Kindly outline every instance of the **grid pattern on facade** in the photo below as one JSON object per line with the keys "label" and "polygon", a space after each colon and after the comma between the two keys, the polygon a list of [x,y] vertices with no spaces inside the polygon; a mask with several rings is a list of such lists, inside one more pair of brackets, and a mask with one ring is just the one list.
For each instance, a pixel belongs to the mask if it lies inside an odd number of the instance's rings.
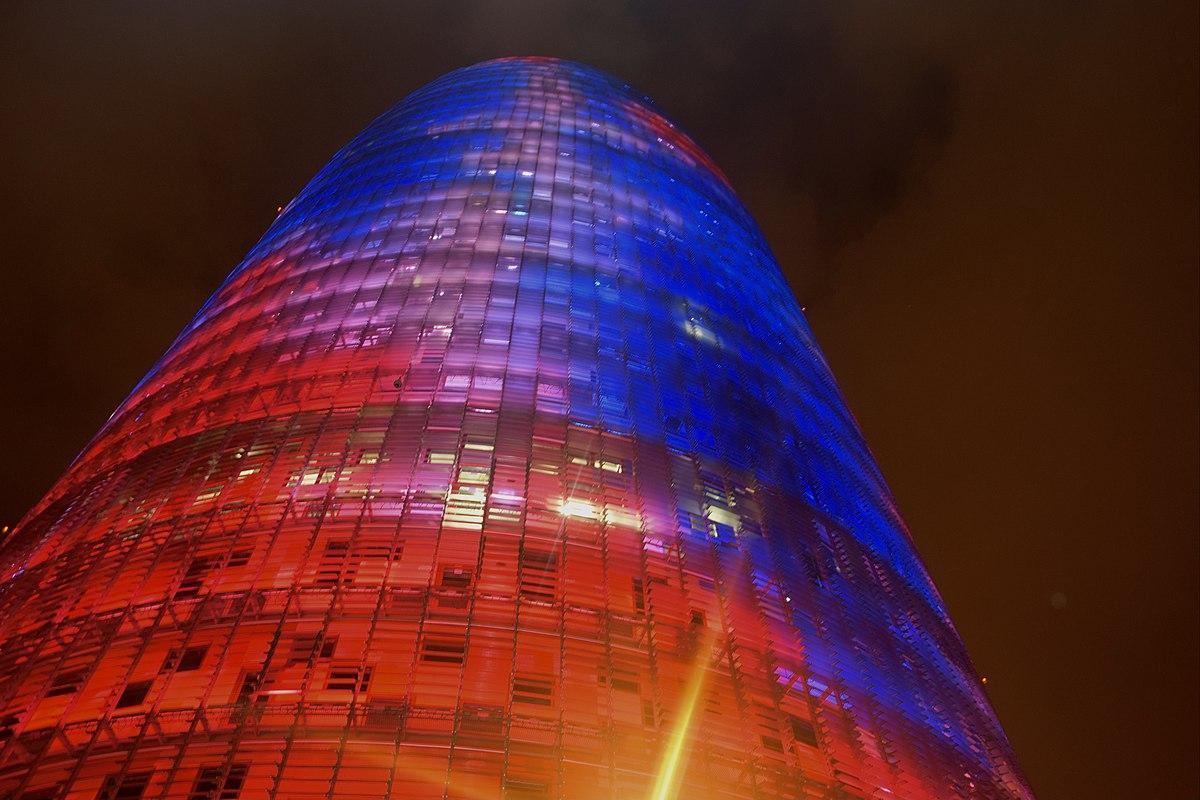
{"label": "grid pattern on facade", "polygon": [[674,784],[681,798],[1031,798],[1003,734],[794,300],[757,228],[717,168],[643,96],[589,67],[548,59],[504,59],[453,72],[415,93],[352,140],[297,196],[55,486],[4,543],[0,661],[0,796],[35,798],[645,798],[661,784],[674,736],[689,726]]}

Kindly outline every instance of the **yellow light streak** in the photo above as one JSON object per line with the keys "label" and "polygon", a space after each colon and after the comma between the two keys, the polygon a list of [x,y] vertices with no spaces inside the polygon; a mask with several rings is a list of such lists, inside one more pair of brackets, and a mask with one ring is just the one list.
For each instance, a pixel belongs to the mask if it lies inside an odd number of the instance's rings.
{"label": "yellow light streak", "polygon": [[707,681],[709,656],[716,634],[710,629],[706,629],[703,639],[698,646],[691,674],[678,710],[676,720],[661,761],[650,800],[673,800],[677,798],[689,755],[688,746],[693,720]]}

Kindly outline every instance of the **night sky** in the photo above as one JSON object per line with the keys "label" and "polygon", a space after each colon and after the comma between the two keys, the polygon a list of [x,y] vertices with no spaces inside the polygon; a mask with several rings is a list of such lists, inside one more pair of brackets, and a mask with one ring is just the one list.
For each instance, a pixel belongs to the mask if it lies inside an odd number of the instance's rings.
{"label": "night sky", "polygon": [[451,69],[501,55],[557,55],[609,70],[655,98],[720,164],[761,224],[802,303],[947,603],[1039,799],[1197,798],[1198,550],[1197,516],[1198,28],[1195,2],[860,2],[535,4],[510,2],[339,3],[322,7],[279,3],[8,4],[0,30],[0,166],[3,172],[0,442],[0,524],[13,524],[37,500],[288,201],[340,145],[410,91]]}

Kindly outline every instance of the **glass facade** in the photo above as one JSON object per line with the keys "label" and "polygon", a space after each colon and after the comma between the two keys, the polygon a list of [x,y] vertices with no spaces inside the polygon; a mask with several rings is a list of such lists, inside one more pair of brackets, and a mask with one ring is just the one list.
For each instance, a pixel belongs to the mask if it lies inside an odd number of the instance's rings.
{"label": "glass facade", "polygon": [[614,798],[1032,798],[965,652],[764,238],[716,166],[646,98],[599,71],[560,60],[523,58],[487,62],[448,74],[405,99],[343,148],[291,203],[0,550],[0,796],[20,798],[511,798],[515,800]]}

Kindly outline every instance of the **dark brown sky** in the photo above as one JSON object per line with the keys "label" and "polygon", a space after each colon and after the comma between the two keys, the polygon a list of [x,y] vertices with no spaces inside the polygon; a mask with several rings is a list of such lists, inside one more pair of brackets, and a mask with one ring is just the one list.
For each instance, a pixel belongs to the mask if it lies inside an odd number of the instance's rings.
{"label": "dark brown sky", "polygon": [[439,2],[412,6],[343,2],[323,6],[289,3],[8,4],[0,32],[1,295],[0,523],[12,523],[40,496],[288,200],[343,142],[405,94],[449,69],[500,55],[542,54],[581,59],[623,77],[657,99],[721,164],[760,222],[794,285],[992,696],[1040,800],[1197,798],[1198,548],[1197,514],[1198,28],[1195,2],[933,2],[617,3]]}

